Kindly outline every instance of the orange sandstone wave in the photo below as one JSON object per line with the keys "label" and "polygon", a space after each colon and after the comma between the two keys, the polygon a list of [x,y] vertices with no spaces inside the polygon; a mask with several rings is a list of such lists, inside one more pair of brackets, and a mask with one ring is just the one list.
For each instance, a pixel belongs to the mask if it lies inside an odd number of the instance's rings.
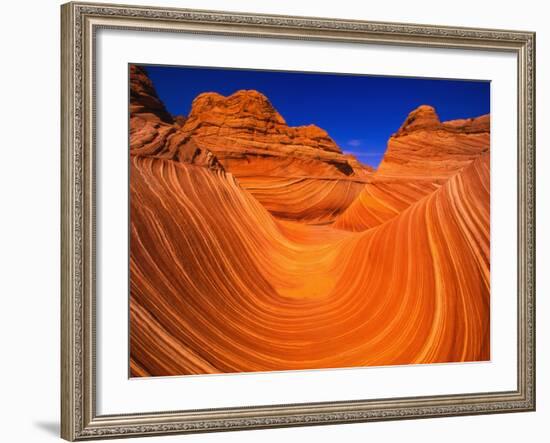
{"label": "orange sandstone wave", "polygon": [[489,155],[483,154],[439,187],[432,186],[425,195],[416,194],[407,201],[409,190],[404,189],[400,196],[407,204],[397,213],[360,233],[327,225],[317,226],[276,219],[228,173],[164,159],[133,156],[131,164],[131,301],[130,306],[131,376],[150,376],[281,370],[487,360],[489,356]]}
{"label": "orange sandstone wave", "polygon": [[376,172],[342,151],[324,130],[314,125],[290,128],[266,97],[256,91],[239,91],[228,97],[208,92],[197,97],[188,116],[171,117],[158,97],[145,69],[132,65],[131,70],[130,137],[131,166],[130,287],[130,359],[132,376],[175,375],[488,360],[489,354],[489,116],[441,123],[433,107],[423,105],[410,113],[402,127],[390,139],[381,165]]}
{"label": "orange sandstone wave", "polygon": [[325,224],[333,222],[356,198],[361,192],[365,186],[364,182],[341,179],[309,177],[238,177],[238,183],[245,189],[269,211],[274,216],[281,219],[294,220],[314,224]]}
{"label": "orange sandstone wave", "polygon": [[433,192],[441,186],[441,181],[436,180],[391,179],[374,181],[365,185],[357,197],[336,220],[333,227],[354,231],[362,231],[378,225],[397,216],[405,209],[423,197]]}

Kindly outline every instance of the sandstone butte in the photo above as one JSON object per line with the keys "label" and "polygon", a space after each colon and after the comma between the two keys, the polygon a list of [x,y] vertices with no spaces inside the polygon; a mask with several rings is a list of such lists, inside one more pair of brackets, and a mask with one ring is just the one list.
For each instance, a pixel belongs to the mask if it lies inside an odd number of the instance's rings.
{"label": "sandstone butte", "polygon": [[490,359],[489,294],[489,116],[441,123],[434,109],[426,105],[414,110],[389,141],[385,157],[376,172],[345,156],[324,130],[313,126],[290,128],[265,97],[255,91],[240,91],[226,98],[212,92],[197,97],[188,116],[171,117],[159,99],[143,68],[131,67],[130,137],[131,159],[130,202],[130,368],[132,377],[430,363],[481,361]]}

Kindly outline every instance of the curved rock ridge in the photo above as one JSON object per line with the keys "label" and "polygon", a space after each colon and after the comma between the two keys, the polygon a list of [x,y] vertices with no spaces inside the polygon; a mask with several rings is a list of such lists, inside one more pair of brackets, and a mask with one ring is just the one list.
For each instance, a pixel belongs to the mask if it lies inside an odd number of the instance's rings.
{"label": "curved rock ridge", "polygon": [[408,207],[422,198],[436,191],[446,180],[389,179],[391,180],[379,179],[365,185],[355,199],[335,220],[333,227],[353,231],[363,231],[383,223],[397,216]]}
{"label": "curved rock ridge", "polygon": [[238,183],[253,196],[273,215],[279,219],[299,221],[310,224],[329,224],[336,220],[354,201],[364,188],[365,183],[348,180],[321,180],[316,178],[300,177],[257,177],[238,177]]}
{"label": "curved rock ridge", "polygon": [[454,362],[489,360],[490,333],[489,322],[489,154],[482,155],[436,190],[417,201],[388,222],[359,233],[293,222],[278,221],[229,175],[184,163],[134,155],[131,162],[130,355],[132,376],[153,376]]}

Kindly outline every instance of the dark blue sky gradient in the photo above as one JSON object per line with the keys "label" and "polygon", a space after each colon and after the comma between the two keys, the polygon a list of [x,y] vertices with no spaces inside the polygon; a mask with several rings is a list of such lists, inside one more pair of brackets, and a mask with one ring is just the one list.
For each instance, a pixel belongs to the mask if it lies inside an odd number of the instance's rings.
{"label": "dark blue sky gradient", "polygon": [[309,73],[210,68],[155,66],[145,66],[161,100],[173,115],[188,115],[193,99],[202,92],[216,92],[226,96],[240,89],[255,89],[265,94],[290,126],[315,124],[326,130],[344,152],[354,154],[362,162],[376,167],[383,157],[388,139],[401,125],[411,110],[423,104],[434,106],[442,121],[460,118],[475,117],[490,112],[490,83],[486,81],[439,80],[433,79]]}

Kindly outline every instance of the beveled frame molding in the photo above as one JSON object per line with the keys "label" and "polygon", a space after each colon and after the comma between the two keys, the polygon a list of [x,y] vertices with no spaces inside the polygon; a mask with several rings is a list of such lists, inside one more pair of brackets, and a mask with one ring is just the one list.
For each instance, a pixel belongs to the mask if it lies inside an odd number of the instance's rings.
{"label": "beveled frame molding", "polygon": [[[402,24],[192,10],[81,3],[62,4],[61,68],[62,76],[61,137],[62,141],[61,212],[62,261],[61,334],[61,436],[70,441],[102,438],[249,429],[417,418],[527,411],[535,410],[535,33],[528,32]],[[95,409],[95,228],[94,115],[95,111],[94,38],[96,30],[101,28],[169,32],[179,32],[295,39],[507,51],[517,55],[518,65],[518,382],[516,391],[284,405],[98,416]]]}

